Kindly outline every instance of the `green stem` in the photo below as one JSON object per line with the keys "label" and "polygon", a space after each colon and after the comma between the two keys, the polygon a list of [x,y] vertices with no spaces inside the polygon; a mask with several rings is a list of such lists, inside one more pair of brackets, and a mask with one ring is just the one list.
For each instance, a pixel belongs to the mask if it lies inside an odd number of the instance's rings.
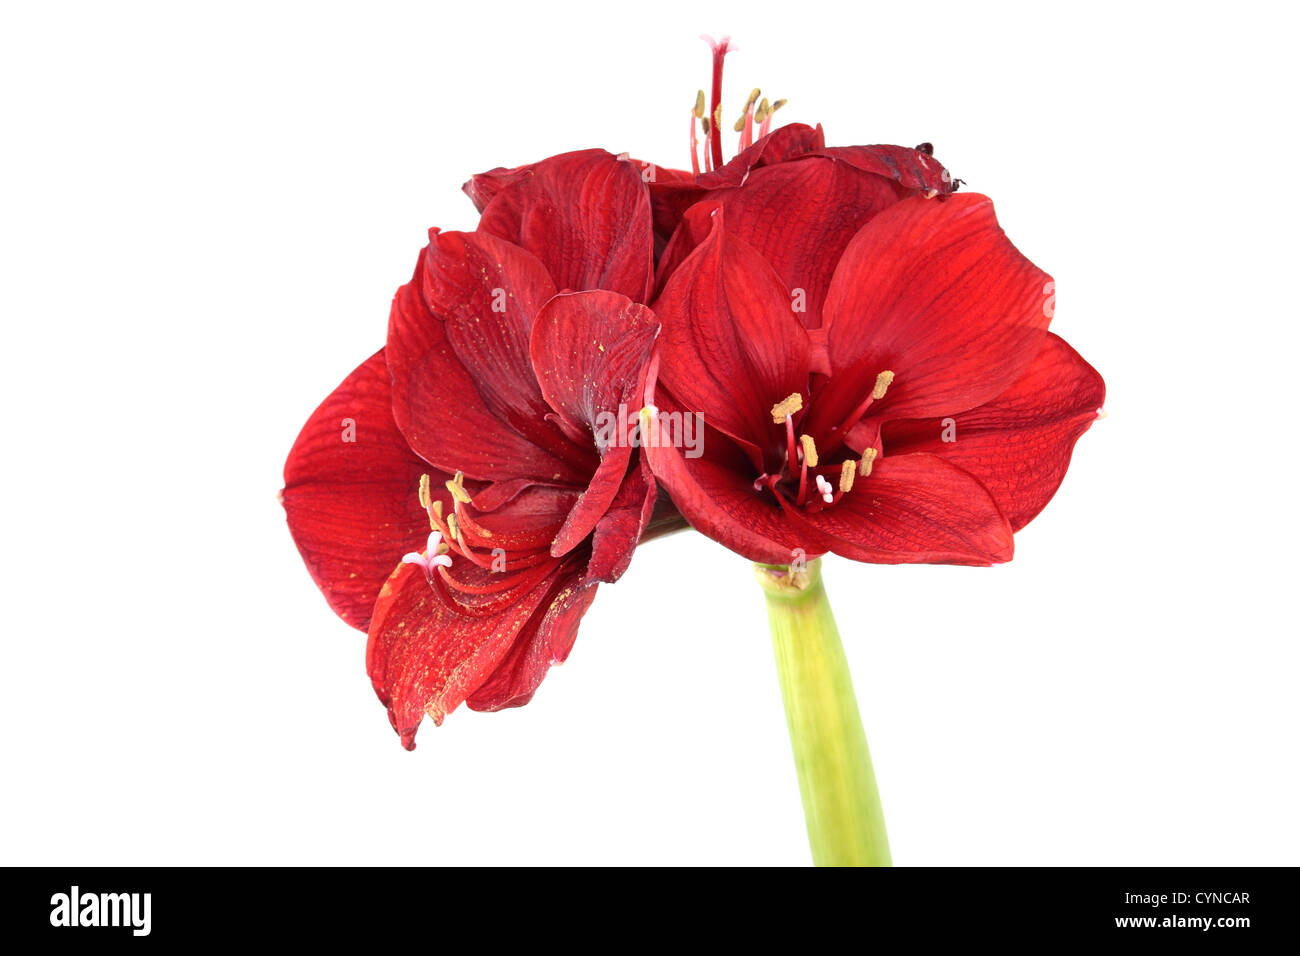
{"label": "green stem", "polygon": [[802,571],[783,566],[755,564],[755,573],[765,593],[779,677],[814,864],[821,866],[888,866],[891,862],[882,808],[847,662],[821,578],[820,558],[812,560]]}

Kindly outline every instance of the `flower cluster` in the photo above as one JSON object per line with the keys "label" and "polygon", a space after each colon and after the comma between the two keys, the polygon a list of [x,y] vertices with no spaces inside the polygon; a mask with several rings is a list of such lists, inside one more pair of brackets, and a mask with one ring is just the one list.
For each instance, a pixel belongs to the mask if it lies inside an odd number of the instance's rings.
{"label": "flower cluster", "polygon": [[[283,495],[290,529],[313,578],[339,617],[368,632],[367,667],[376,692],[408,749],[425,714],[438,723],[460,704],[489,711],[527,703],[552,664],[565,659],[599,584],[619,579],[639,542],[688,524],[750,560],[778,564],[831,552],[865,562],[997,563],[1012,557],[1012,534],[1040,512],[1064,477],[1074,443],[1095,418],[1103,399],[1102,379],[1048,326],[1054,309],[1054,283],[1006,240],[987,197],[962,192],[928,145],[827,147],[820,126],[770,126],[775,107],[751,95],[738,124],[741,151],[723,164],[719,102],[724,43],[716,46],[713,109],[691,109],[692,172],[672,170],[593,148],[474,176],[464,187],[481,214],[474,232],[431,232],[411,278],[392,301],[386,345],[352,372],[313,413],[288,456]],[[682,423],[701,423],[689,452],[681,443]]]}

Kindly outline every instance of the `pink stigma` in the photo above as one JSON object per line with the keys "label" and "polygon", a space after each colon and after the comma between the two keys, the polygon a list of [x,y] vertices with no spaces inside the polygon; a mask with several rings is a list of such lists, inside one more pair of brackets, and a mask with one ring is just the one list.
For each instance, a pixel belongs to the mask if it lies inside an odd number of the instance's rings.
{"label": "pink stigma", "polygon": [[449,567],[453,564],[451,557],[447,554],[438,554],[442,539],[442,533],[434,529],[429,535],[426,550],[424,554],[413,552],[404,555],[401,564],[415,564],[422,567],[427,577],[432,578],[435,567]]}

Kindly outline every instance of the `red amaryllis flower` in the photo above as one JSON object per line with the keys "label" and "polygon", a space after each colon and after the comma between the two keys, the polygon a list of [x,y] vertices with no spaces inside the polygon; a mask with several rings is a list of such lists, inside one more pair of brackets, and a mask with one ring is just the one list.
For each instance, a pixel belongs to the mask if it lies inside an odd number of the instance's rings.
{"label": "red amaryllis flower", "polygon": [[[784,564],[800,551],[810,556],[831,551],[863,562],[988,564],[1010,559],[1013,534],[1042,509],[1064,476],[1074,442],[1095,418],[1104,396],[1102,380],[1065,342],[1048,332],[1055,285],[1007,241],[985,196],[935,194],[878,205],[871,196],[865,222],[835,255],[839,241],[829,243],[827,263],[806,255],[826,232],[825,207],[815,200],[799,211],[797,195],[780,204],[793,217],[775,218],[757,246],[752,226],[735,230],[726,201],[699,203],[688,211],[675,239],[693,246],[669,276],[654,309],[663,325],[659,406],[701,414],[708,426],[702,458],[688,459],[656,434],[656,416],[648,416],[651,466],[691,525],[752,560]],[[744,187],[742,222],[753,224],[754,213]],[[799,309],[801,293],[810,313],[815,300],[819,318]],[[809,161],[797,159],[778,168],[793,171]],[[846,222],[863,212],[836,210]]]}
{"label": "red amaryllis flower", "polygon": [[[752,93],[740,120],[741,152],[723,165],[718,118],[725,40],[714,45],[713,99],[706,118],[701,91],[691,120],[693,176],[651,184],[657,232],[668,235],[658,266],[656,313],[663,324],[659,404],[674,416],[695,413],[707,423],[703,457],[684,456],[663,433],[660,412],[647,409],[648,458],[680,512],[697,528],[751,559],[785,565],[795,556],[834,552],[863,561],[986,564],[1010,559],[1013,533],[1040,511],[1062,480],[1074,443],[1095,417],[1104,395],[1101,379],[1068,345],[1048,332],[1055,285],[1006,240],[985,197],[953,195],[958,182],[934,157],[930,145],[827,147],[820,127],[790,126],[768,133],[773,108]],[[703,174],[695,155],[695,123],[702,118],[708,135]]]}
{"label": "red amaryllis flower", "polygon": [[374,687],[408,749],[424,713],[438,722],[462,702],[489,711],[528,702],[551,664],[565,659],[598,583],[619,578],[653,513],[656,486],[644,460],[635,455],[626,407],[639,408],[658,323],[644,303],[653,282],[653,250],[649,196],[639,166],[598,150],[559,155],[528,167],[478,176],[466,187],[483,211],[475,233],[432,232],[411,279],[394,297],[386,347],[353,372],[310,418],[287,461],[283,497],[292,533],[314,578],[340,617],[369,632],[367,664]]}

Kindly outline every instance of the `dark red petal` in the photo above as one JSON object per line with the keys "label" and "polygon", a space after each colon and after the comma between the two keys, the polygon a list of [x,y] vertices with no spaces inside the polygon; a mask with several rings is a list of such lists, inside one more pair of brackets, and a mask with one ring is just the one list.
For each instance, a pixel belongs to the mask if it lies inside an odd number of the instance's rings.
{"label": "dark red petal", "polygon": [[[560,562],[544,552],[530,552],[525,556],[515,555],[515,565],[510,565],[511,556],[508,552],[503,555],[506,565],[506,571],[496,572],[467,560],[455,559],[450,569],[439,569],[433,585],[438,592],[438,596],[460,614],[473,617],[496,616],[518,602],[557,570]],[[489,558],[495,557],[480,550],[479,555]]]}
{"label": "dark red petal", "polygon": [[463,470],[468,477],[486,480],[506,480],[524,477],[556,482],[585,483],[587,471],[568,462],[564,456],[538,446],[501,418],[479,392],[478,383],[462,364],[448,338],[444,323],[429,310],[422,294],[424,256],[422,252],[413,280],[397,291],[390,314],[387,359],[393,382],[393,413],[399,428],[414,451],[447,472]]}
{"label": "dark red petal", "polygon": [[581,490],[551,485],[534,484],[514,494],[507,502],[498,502],[493,493],[494,484],[482,493],[475,492],[469,508],[473,521],[491,535],[491,545],[511,551],[548,548],[566,518],[581,497]]}
{"label": "dark red petal", "polygon": [[649,194],[639,166],[600,150],[587,150],[554,156],[525,168],[495,192],[483,211],[478,231],[492,233],[533,253],[546,265],[558,289],[578,290],[604,289],[621,293],[638,302],[647,300],[654,266]]}
{"label": "dark red petal", "polygon": [[430,231],[430,243],[424,254],[423,297],[434,318],[444,323],[447,340],[477,387],[479,393],[497,417],[516,424],[521,421],[540,422],[549,411],[538,387],[529,357],[529,342],[535,316],[557,290],[542,263],[531,253],[489,234]]}
{"label": "dark red petal", "polygon": [[693,182],[695,177],[691,172],[663,166],[647,161],[629,157],[628,162],[632,163],[633,167],[640,171],[643,182],[649,187],[653,188],[656,184]]}
{"label": "dark red petal", "polygon": [[801,124],[791,124],[777,129],[735,157],[720,169],[696,177],[685,173],[668,177],[660,175],[649,183],[655,231],[665,239],[670,237],[690,207],[707,196],[710,190],[734,188],[743,185],[752,169],[788,161],[824,147],[824,137],[820,126],[814,128]]}
{"label": "dark red petal", "polygon": [[420,475],[428,472],[441,499],[449,498],[442,486],[447,477],[413,454],[393,421],[388,371],[382,349],[351,373],[317,408],[300,433],[285,464],[282,499],[291,533],[312,577],[335,612],[348,623],[364,631],[368,627],[374,602],[393,566],[406,552],[423,549],[429,530],[428,519],[417,498]]}
{"label": "dark red petal", "polygon": [[702,195],[702,191],[694,185],[695,175],[688,171],[660,167],[633,160],[642,169],[650,168],[650,175],[646,182],[651,205],[653,230],[656,238],[656,256],[676,227],[682,213],[697,199]]}
{"label": "dark red petal", "polygon": [[523,166],[512,168],[498,167],[483,173],[473,175],[470,180],[463,184],[462,189],[474,204],[480,214],[495,196],[504,189],[525,177],[535,164],[528,164]]}
{"label": "dark red petal", "polygon": [[699,186],[709,190],[739,187],[746,184],[752,170],[765,166],[777,165],[823,149],[825,145],[824,133],[820,125],[815,128],[802,124],[789,124],[773,131],[740,153],[719,169],[700,175],[696,181]]}
{"label": "dark red petal", "polygon": [[988,489],[1017,532],[1041,511],[1057,490],[1067,470],[1075,442],[1090,427],[1104,401],[1105,389],[1101,376],[1064,341],[1052,333],[1044,333],[1047,343],[1022,378],[998,397],[970,411],[947,418],[888,423],[884,431],[886,450],[890,455],[919,451],[935,454],[973,474]]}
{"label": "dark red petal", "polygon": [[705,197],[705,191],[691,182],[674,182],[648,183],[651,199],[654,232],[661,247],[671,238],[682,218],[691,207]]}
{"label": "dark red petal", "polygon": [[806,394],[809,368],[808,335],[793,313],[791,295],[775,272],[751,246],[730,236],[730,221],[719,210],[713,217],[713,229],[669,279],[654,308],[663,326],[659,348],[662,356],[661,381],[684,407],[704,415],[706,423],[737,439],[761,447],[776,433],[770,409],[795,391]]}
{"label": "dark red petal", "polygon": [[631,458],[631,449],[625,445],[611,447],[602,455],[600,463],[590,480],[586,490],[578,500],[551,545],[551,553],[558,557],[566,554],[579,545],[593,530],[612,504],[625,478]]}
{"label": "dark red petal", "polygon": [[606,582],[616,581],[627,570],[634,551],[653,514],[657,496],[657,487],[646,456],[642,454],[634,468],[626,476],[617,495],[595,527],[592,539],[592,551],[587,570],[588,579]]}
{"label": "dark red petal", "polygon": [[802,289],[805,309],[797,315],[804,326],[813,330],[822,324],[823,302],[839,257],[859,229],[880,211],[898,202],[898,193],[892,181],[877,175],[863,172],[846,163],[818,157],[805,157],[794,161],[752,170],[743,188],[719,191],[709,197],[720,202],[725,212],[728,234],[749,243],[775,269],[789,300],[795,289]]}
{"label": "dark red petal", "polygon": [[880,458],[869,476],[857,479],[854,488],[834,504],[817,513],[801,513],[797,522],[812,525],[830,542],[830,550],[848,558],[873,563],[926,563],[985,565],[1011,560],[1013,549],[1012,529],[990,494],[970,473],[927,453]]}
{"label": "dark red petal", "polygon": [[549,578],[494,615],[469,615],[456,610],[433,590],[419,567],[399,564],[381,589],[369,630],[367,669],[376,693],[389,710],[390,719],[407,749],[413,749],[416,730],[427,712],[437,725],[462,702],[481,688],[531,623],[538,626],[532,617],[553,591]]}
{"label": "dark red petal", "polygon": [[753,489],[754,470],[746,454],[723,435],[706,429],[700,458],[688,458],[669,442],[655,442],[653,434],[642,450],[676,507],[693,528],[752,561],[789,565],[799,548],[809,559],[827,551],[829,547],[815,527],[793,524],[770,492]]}
{"label": "dark red petal", "polygon": [[581,583],[582,571],[579,563],[556,574],[549,605],[544,614],[539,610],[527,629],[517,637],[508,655],[466,702],[470,708],[479,711],[492,711],[521,706],[530,701],[551,666],[564,662],[573,646],[581,619],[593,602],[597,589],[595,583]]}
{"label": "dark red petal", "polygon": [[659,259],[656,274],[656,299],[660,296],[669,278],[712,232],[715,224],[715,214],[721,207],[716,201],[701,201],[690,207],[678,222]]}
{"label": "dark red petal", "polygon": [[551,548],[556,556],[569,552],[588,536],[609,507],[624,480],[631,454],[630,432],[634,432],[650,354],[660,327],[653,311],[621,295],[603,290],[558,295],[539,314],[531,343],[532,361],[547,402],[580,434],[592,435],[602,458],[577,506],[572,510]]}
{"label": "dark red petal", "polygon": [[644,380],[646,363],[659,330],[659,321],[650,309],[616,293],[603,291],[558,294],[547,303],[536,320],[530,346],[532,364],[547,404],[573,424],[589,430],[598,424],[598,417],[639,396]]}
{"label": "dark red petal", "polygon": [[856,236],[840,262],[827,299],[827,335],[833,378],[814,404],[807,428],[816,438],[832,429],[870,392],[879,371],[892,370],[896,376],[885,397],[872,411],[886,419],[928,417],[970,408],[996,397],[1017,379],[1033,359],[1049,320],[1050,278],[1016,250],[999,227],[990,200],[977,194],[956,194],[944,200],[907,199],[880,214]]}

